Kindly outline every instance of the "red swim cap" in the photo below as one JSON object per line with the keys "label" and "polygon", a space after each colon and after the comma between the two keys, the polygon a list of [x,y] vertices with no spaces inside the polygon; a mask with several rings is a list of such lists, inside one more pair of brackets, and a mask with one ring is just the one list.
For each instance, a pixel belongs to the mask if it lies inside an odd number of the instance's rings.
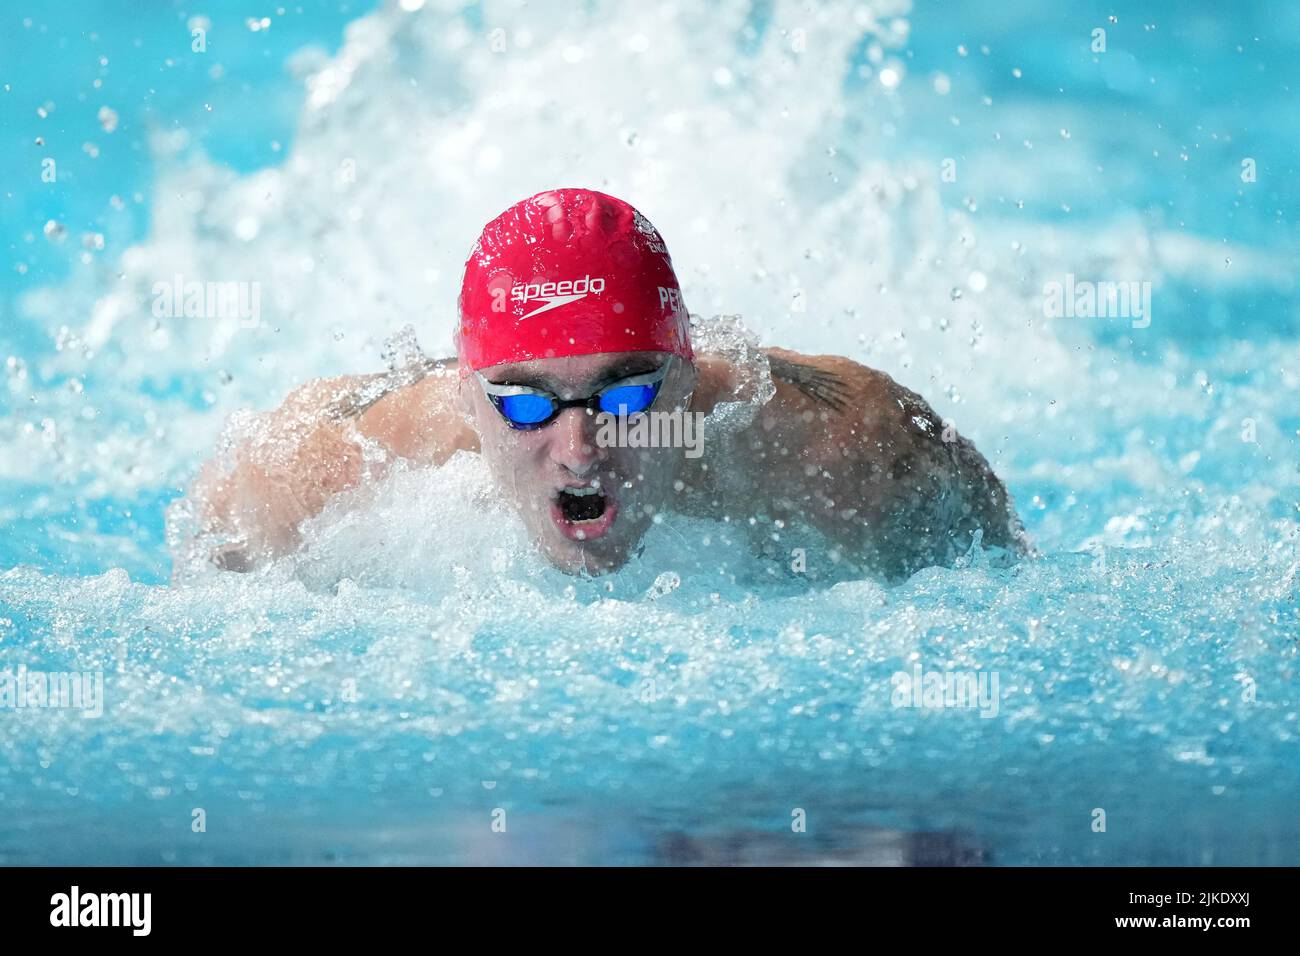
{"label": "red swim cap", "polygon": [[511,207],[486,226],[466,261],[459,303],[460,325],[457,339],[462,373],[495,365],[532,359],[633,351],[663,351],[691,358],[688,316],[669,255],[659,232],[632,206],[614,197],[588,189],[568,188],[542,192]]}

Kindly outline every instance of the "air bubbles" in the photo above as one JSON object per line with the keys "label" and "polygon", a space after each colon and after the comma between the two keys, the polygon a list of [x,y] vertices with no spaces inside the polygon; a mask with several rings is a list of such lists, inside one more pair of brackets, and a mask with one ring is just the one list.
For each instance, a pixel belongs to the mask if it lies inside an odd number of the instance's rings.
{"label": "air bubbles", "polygon": [[11,355],[6,358],[5,369],[10,392],[15,394],[23,390],[28,377],[26,362],[18,356]]}
{"label": "air bubbles", "polygon": [[665,571],[657,577],[645,595],[647,600],[659,600],[675,591],[681,586],[682,580],[680,575],[675,571]]}
{"label": "air bubbles", "polygon": [[81,347],[82,343],[80,339],[72,329],[66,325],[62,325],[58,330],[55,337],[55,345],[56,351],[61,352],[69,351],[77,349]]}

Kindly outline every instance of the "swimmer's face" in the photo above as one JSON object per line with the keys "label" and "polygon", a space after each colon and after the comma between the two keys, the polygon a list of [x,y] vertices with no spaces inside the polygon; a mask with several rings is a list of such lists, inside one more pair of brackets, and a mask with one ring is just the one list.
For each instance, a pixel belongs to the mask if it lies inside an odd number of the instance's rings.
{"label": "swimmer's face", "polygon": [[[548,559],[560,570],[598,574],[619,568],[633,555],[653,519],[668,503],[685,454],[684,449],[623,447],[607,440],[616,430],[600,426],[610,418],[580,407],[564,408],[552,422],[532,430],[513,429],[486,393],[479,379],[472,374],[461,381],[462,402],[480,437],[481,449],[500,489],[516,507],[530,533]],[[633,383],[666,367],[667,373],[649,412],[668,412],[687,407],[696,376],[693,364],[659,352],[632,352],[533,360],[481,369],[483,379],[495,386],[523,386],[552,394],[562,400],[588,397],[630,379]]]}

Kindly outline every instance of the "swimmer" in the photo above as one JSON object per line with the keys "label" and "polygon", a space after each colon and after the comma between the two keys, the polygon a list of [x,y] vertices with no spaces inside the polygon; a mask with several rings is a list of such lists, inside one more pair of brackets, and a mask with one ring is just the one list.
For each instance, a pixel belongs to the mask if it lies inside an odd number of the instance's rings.
{"label": "swimmer", "polygon": [[[694,353],[686,305],[663,239],[643,215],[617,198],[587,188],[544,191],[511,207],[486,226],[465,263],[454,357],[377,375],[327,378],[302,385],[260,422],[257,438],[244,441],[204,466],[191,493],[199,533],[217,567],[245,572],[293,551],[301,544],[301,526],[339,493],[377,480],[394,461],[435,468],[460,451],[482,454],[496,483],[547,560],[566,573],[614,572],[636,554],[655,517],[675,513],[725,521],[752,534],[755,548],[767,547],[776,528],[782,541],[799,541],[801,531],[816,532],[848,566],[894,581],[927,566],[946,565],[968,552],[973,541],[1011,555],[1028,553],[1030,545],[1006,489],[974,446],[939,419],[924,400],[886,375],[843,357],[765,348],[760,356],[772,380],[722,356]],[[725,402],[762,401],[751,421],[730,434],[690,436],[686,428]]]}

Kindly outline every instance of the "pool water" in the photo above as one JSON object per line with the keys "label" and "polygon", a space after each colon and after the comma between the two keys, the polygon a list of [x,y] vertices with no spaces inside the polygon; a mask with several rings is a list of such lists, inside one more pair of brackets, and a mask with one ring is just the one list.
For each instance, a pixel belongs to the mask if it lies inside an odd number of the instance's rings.
{"label": "pool water", "polygon": [[[0,60],[0,130],[7,143],[2,218],[12,262],[0,284],[0,670],[103,674],[103,710],[0,707],[0,863],[605,863],[1300,864],[1300,692],[1296,689],[1300,550],[1300,303],[1296,282],[1298,8],[1272,4],[1018,5],[1018,13],[973,3],[476,4],[406,3],[294,5],[253,30],[235,4],[209,4],[210,49],[192,53],[190,15],[176,8],[129,22],[95,2],[50,15],[6,11]],[[1013,494],[1042,556],[1006,568],[981,552],[892,586],[844,577],[819,541],[777,536],[759,557],[740,545],[748,526],[670,518],[652,530],[642,557],[614,577],[571,579],[543,565],[471,455],[434,471],[402,470],[311,523],[303,553],[250,576],[194,570],[181,545],[184,489],[231,417],[270,407],[305,378],[380,368],[407,325],[428,354],[447,353],[461,262],[479,227],[512,201],[551,185],[602,187],[637,204],[664,233],[705,336],[851,355],[921,392],[984,451]],[[259,283],[260,321],[155,316],[153,288],[174,278]],[[1048,314],[1044,287],[1069,282],[1149,282],[1149,310],[1115,317]],[[978,675],[994,693],[979,706],[911,706],[898,675]],[[68,174],[41,181],[46,150]]]}

